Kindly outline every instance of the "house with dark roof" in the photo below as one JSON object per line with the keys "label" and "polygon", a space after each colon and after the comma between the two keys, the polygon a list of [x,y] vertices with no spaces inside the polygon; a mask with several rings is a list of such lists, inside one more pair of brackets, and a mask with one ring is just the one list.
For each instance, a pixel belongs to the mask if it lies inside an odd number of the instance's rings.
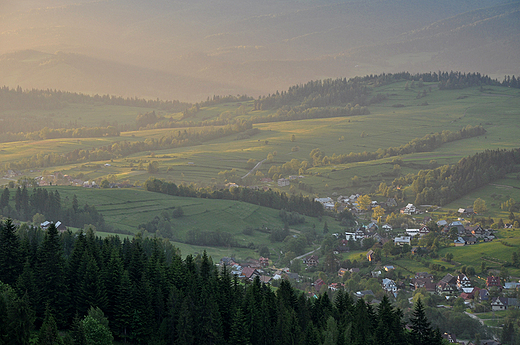
{"label": "house with dark roof", "polygon": [[446,340],[450,343],[456,343],[458,344],[455,334],[451,333],[443,333],[441,337]]}
{"label": "house with dark roof", "polygon": [[500,281],[500,277],[490,276],[488,276],[486,280],[486,286],[487,288],[496,287],[501,290],[502,288],[501,282]]}
{"label": "house with dark roof", "polygon": [[459,235],[464,235],[465,233],[465,229],[463,225],[460,221],[454,221],[448,225],[448,231],[452,229],[450,228],[456,228],[458,232]]}
{"label": "house with dark roof", "polygon": [[466,244],[467,245],[472,245],[477,243],[477,238],[473,236],[468,236],[470,237],[462,237]]}
{"label": "house with dark roof", "polygon": [[436,292],[439,294],[449,294],[453,293],[456,289],[456,284],[457,280],[456,277],[455,277],[450,274],[446,274],[436,285]]}
{"label": "house with dark roof", "polygon": [[348,270],[344,268],[340,268],[338,271],[338,275],[339,277],[343,277]]}
{"label": "house with dark roof", "polygon": [[473,236],[477,238],[481,238],[484,237],[485,231],[479,224],[476,225],[464,228],[466,229],[466,233],[470,233]]}
{"label": "house with dark roof", "polygon": [[419,236],[421,237],[426,235],[430,233],[430,229],[426,226],[422,226],[419,230]]}
{"label": "house with dark roof", "polygon": [[488,301],[489,299],[489,291],[485,289],[481,289],[479,292],[479,299],[482,301]]}
{"label": "house with dark roof", "polygon": [[491,305],[492,311],[506,310],[508,306],[508,298],[506,297],[497,297],[492,300]]}
{"label": "house with dark roof", "polygon": [[260,273],[254,268],[248,267],[244,267],[242,270],[241,276],[239,277],[247,279],[252,281],[255,277],[255,276],[259,276],[260,278]]}
{"label": "house with dark roof", "polygon": [[309,267],[314,267],[318,265],[319,263],[318,257],[314,255],[312,255],[303,259],[303,264],[307,265]]}
{"label": "house with dark roof", "polygon": [[371,261],[375,260],[375,252],[373,250],[369,250],[366,255],[367,259],[367,260],[371,262]]}
{"label": "house with dark roof", "polygon": [[415,289],[424,288],[429,292],[435,292],[436,288],[435,284],[433,280],[434,279],[433,275],[429,274],[426,272],[418,272],[420,273],[416,273],[416,275],[412,280],[412,285],[413,285]]}

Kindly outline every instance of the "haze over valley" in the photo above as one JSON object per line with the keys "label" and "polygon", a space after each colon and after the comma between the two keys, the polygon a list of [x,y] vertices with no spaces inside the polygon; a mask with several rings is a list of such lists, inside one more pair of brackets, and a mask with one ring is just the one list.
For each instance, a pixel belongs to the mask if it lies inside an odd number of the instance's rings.
{"label": "haze over valley", "polygon": [[443,71],[477,72],[497,78],[519,74],[519,22],[520,4],[516,1],[483,0],[479,1],[243,1],[121,1],[81,1],[57,0],[12,2],[2,3],[0,17],[0,78],[6,86],[28,88],[49,88],[93,94],[110,94],[122,96],[200,101],[214,95],[247,94],[254,97],[284,90],[293,85],[317,79],[360,76],[376,73]]}

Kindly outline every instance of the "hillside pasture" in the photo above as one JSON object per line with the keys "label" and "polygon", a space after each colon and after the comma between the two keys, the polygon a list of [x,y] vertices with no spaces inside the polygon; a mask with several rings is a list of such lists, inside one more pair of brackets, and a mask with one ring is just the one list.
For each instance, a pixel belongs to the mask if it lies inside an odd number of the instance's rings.
{"label": "hillside pasture", "polygon": [[[279,229],[284,226],[277,210],[237,201],[178,197],[146,191],[140,188],[114,189],[95,189],[76,187],[58,186],[46,187],[50,190],[56,190],[60,193],[63,203],[70,203],[75,193],[81,206],[87,202],[103,214],[106,223],[117,229],[128,231],[136,234],[138,230],[138,225],[151,221],[157,216],[161,217],[164,212],[171,213],[175,207],[181,207],[184,213],[184,217],[171,219],[174,242],[184,253],[202,252],[203,247],[186,244],[180,244],[179,240],[184,241],[188,232],[193,230],[208,231],[218,231],[232,234],[239,245],[245,247],[214,248],[215,252],[240,253],[242,258],[256,254],[255,250],[247,247],[251,241],[257,247],[266,246],[274,253],[278,253],[283,247],[283,243],[271,243],[268,233],[254,230],[251,235],[244,234],[243,230],[248,227],[259,228]],[[321,231],[326,221],[330,232],[341,232],[342,228],[331,217],[324,217],[321,221],[316,218],[305,217],[307,222],[300,224],[292,225],[291,230],[297,237],[302,230],[315,228],[318,235]],[[190,251],[185,251],[188,246]]]}
{"label": "hillside pasture", "polygon": [[100,103],[96,103],[86,104],[62,102],[63,107],[59,109],[45,110],[8,110],[0,111],[0,118],[7,119],[18,117],[52,121],[65,127],[72,125],[75,127],[98,127],[118,124],[135,126],[137,116],[148,112],[155,111],[159,116],[166,113],[158,109],[142,107],[107,105]]}
{"label": "hillside pasture", "polygon": [[511,173],[506,178],[498,180],[486,186],[482,187],[443,207],[443,209],[456,211],[459,208],[465,208],[473,205],[473,202],[478,198],[483,199],[486,203],[487,211],[478,215],[486,217],[491,216],[497,221],[500,217],[507,223],[508,221],[509,211],[500,209],[501,204],[511,198],[518,202],[520,199],[520,181],[517,173]]}
{"label": "hillside pasture", "polygon": [[[512,254],[520,248],[520,232],[517,232],[515,238],[509,238],[505,240],[514,246],[507,246],[500,242],[500,239],[485,243],[478,243],[474,245],[470,245],[461,247],[452,247],[444,248],[439,251],[439,255],[443,257],[448,253],[453,253],[453,261],[461,265],[472,266],[479,272],[481,263],[485,262],[488,269],[493,269],[500,270],[503,263],[507,262],[511,262]],[[520,276],[520,269],[508,267],[508,270],[512,276]]]}

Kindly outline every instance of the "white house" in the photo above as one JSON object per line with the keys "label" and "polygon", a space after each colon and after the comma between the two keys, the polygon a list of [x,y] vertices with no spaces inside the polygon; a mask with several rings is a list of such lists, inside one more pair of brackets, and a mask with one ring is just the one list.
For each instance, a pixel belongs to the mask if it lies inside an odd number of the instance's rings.
{"label": "white house", "polygon": [[393,228],[389,224],[385,224],[381,227],[386,231],[392,231]]}
{"label": "white house", "polygon": [[334,205],[334,201],[333,199],[329,197],[324,197],[326,198],[315,198],[315,201],[320,203],[322,204],[329,203],[333,203]]}
{"label": "white house", "polygon": [[396,284],[393,280],[385,278],[384,278],[382,282],[383,291],[384,289],[386,292],[390,292],[394,293],[398,291],[397,285]]}
{"label": "white house", "polygon": [[418,229],[406,229],[406,231],[407,235],[413,237],[419,234],[420,230]]}
{"label": "white house", "polygon": [[410,245],[411,243],[411,237],[407,236],[400,236],[395,238],[394,239],[394,244],[402,246],[406,244]]}
{"label": "white house", "polygon": [[416,211],[416,207],[412,204],[408,204],[407,206],[401,209],[401,213],[409,215],[415,214],[417,210]]}
{"label": "white house", "polygon": [[289,186],[290,185],[290,181],[289,180],[284,178],[279,178],[277,182],[279,187]]}

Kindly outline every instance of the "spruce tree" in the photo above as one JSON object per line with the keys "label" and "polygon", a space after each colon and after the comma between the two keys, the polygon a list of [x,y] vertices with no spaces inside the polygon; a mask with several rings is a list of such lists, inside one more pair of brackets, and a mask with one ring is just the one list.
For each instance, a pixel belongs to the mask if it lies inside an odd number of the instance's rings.
{"label": "spruce tree", "polygon": [[14,287],[14,285],[18,277],[22,273],[23,264],[19,238],[16,234],[16,229],[11,219],[7,219],[4,223],[0,223],[0,281],[1,281]]}
{"label": "spruce tree", "polygon": [[121,278],[121,283],[118,291],[117,291],[115,308],[114,327],[117,331],[118,336],[125,341],[130,338],[131,330],[131,325],[133,313],[132,300],[132,294],[131,296],[132,287],[129,276],[128,271],[125,270]]}
{"label": "spruce tree", "polygon": [[403,326],[401,321],[402,315],[401,310],[395,310],[390,303],[388,297],[385,295],[377,308],[377,324],[375,332],[376,344],[384,345],[388,343],[388,345],[405,343],[406,341],[403,330]]}
{"label": "spruce tree", "polygon": [[410,320],[412,329],[410,335],[411,343],[419,345],[433,345],[442,344],[442,339],[439,332],[432,329],[430,323],[427,318],[425,314],[425,310],[421,300],[419,297],[414,308],[413,315],[412,319]]}
{"label": "spruce tree", "polygon": [[246,317],[243,312],[241,308],[238,308],[234,317],[234,321],[231,327],[231,330],[229,342],[230,345],[250,345],[251,343],[248,336],[248,332],[244,331],[247,329]]}
{"label": "spruce tree", "polygon": [[63,345],[63,341],[61,337],[58,332],[57,324],[48,306],[46,309],[44,321],[38,335],[37,345]]}
{"label": "spruce tree", "polygon": [[17,291],[19,296],[27,295],[28,300],[31,307],[33,308],[37,305],[38,301],[38,288],[35,281],[34,269],[30,266],[29,259],[26,259],[23,269],[22,274],[18,278],[15,287]]}
{"label": "spruce tree", "polygon": [[39,293],[40,301],[39,305],[47,305],[51,313],[58,315],[57,319],[58,325],[65,325],[67,313],[69,306],[67,288],[65,277],[65,261],[62,253],[62,249],[57,230],[54,224],[51,224],[48,229],[45,235],[44,240],[38,252],[38,266],[37,273],[40,289]]}
{"label": "spruce tree", "polygon": [[73,340],[74,345],[87,345],[87,341],[86,336],[84,325],[78,314],[76,314],[72,322],[72,324],[71,329],[69,333]]}
{"label": "spruce tree", "polygon": [[9,189],[7,188],[5,188],[2,193],[0,197],[0,210],[2,210],[9,205],[10,193]]}
{"label": "spruce tree", "polygon": [[90,307],[97,307],[104,309],[107,304],[107,300],[105,288],[101,278],[100,273],[94,258],[90,255],[87,255],[87,264],[81,285],[76,293],[78,312],[82,315],[86,314]]}
{"label": "spruce tree", "polygon": [[8,308],[9,328],[9,344],[16,345],[24,345],[29,343],[30,334],[34,324],[35,316],[34,310],[31,307],[28,295],[24,294],[22,298],[16,298]]}

